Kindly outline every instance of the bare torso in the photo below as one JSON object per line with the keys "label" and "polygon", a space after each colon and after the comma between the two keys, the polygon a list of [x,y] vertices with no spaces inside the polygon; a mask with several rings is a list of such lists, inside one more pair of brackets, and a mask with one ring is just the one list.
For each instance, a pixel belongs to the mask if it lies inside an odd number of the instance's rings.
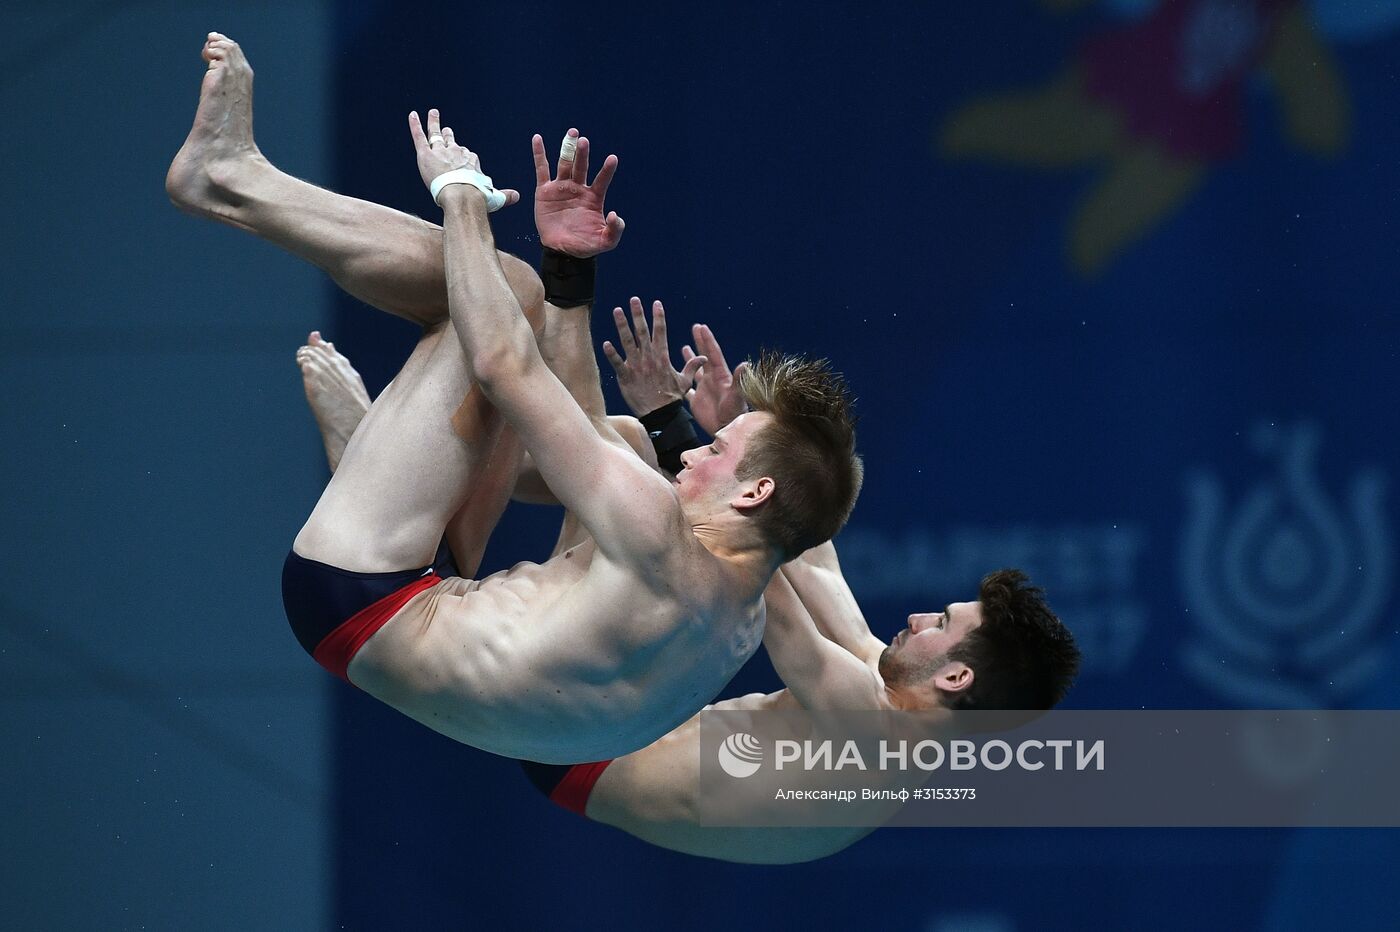
{"label": "bare torso", "polygon": [[[756,826],[745,828],[702,826],[697,800],[700,784],[700,715],[696,715],[682,726],[643,749],[614,761],[602,774],[588,799],[587,814],[590,819],[616,827],[654,845],[693,855],[743,863],[798,863],[835,854],[874,830],[870,826],[785,828]],[[767,694],[756,693],[719,702],[705,708],[717,710],[800,709],[799,703],[786,689]],[[803,789],[801,776],[787,781],[790,789]],[[792,803],[785,803],[781,817],[792,818]],[[762,813],[753,813],[756,821],[762,821]]]}
{"label": "bare torso", "polygon": [[759,592],[745,603],[726,598],[726,567],[696,543],[684,574],[669,573],[661,584],[638,570],[611,563],[589,540],[540,564],[522,563],[481,580],[447,579],[411,600],[359,650],[348,668],[350,681],[386,703],[447,736],[494,753],[549,763],[611,759],[639,749],[683,723],[726,683],[756,649],[763,633],[763,604]]}

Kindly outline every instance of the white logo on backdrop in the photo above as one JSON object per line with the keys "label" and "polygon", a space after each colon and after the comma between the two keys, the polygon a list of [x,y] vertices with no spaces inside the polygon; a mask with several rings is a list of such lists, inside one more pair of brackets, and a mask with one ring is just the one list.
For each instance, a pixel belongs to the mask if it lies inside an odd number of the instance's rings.
{"label": "white logo on backdrop", "polygon": [[1181,555],[1181,582],[1195,630],[1184,646],[1183,661],[1193,677],[1231,702],[1246,707],[1310,708],[1327,706],[1344,700],[1370,683],[1385,660],[1382,648],[1370,637],[1391,588],[1390,531],[1381,509],[1385,482],[1376,470],[1361,471],[1352,478],[1343,506],[1328,495],[1315,474],[1320,432],[1314,423],[1289,426],[1258,425],[1251,438],[1256,449],[1276,462],[1276,474],[1257,481],[1231,511],[1221,479],[1203,472],[1188,478],[1188,510]]}

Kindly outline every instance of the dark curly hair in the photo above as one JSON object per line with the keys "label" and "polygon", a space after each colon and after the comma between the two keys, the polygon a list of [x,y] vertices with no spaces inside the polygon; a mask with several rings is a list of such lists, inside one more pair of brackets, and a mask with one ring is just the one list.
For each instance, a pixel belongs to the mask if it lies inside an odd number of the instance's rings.
{"label": "dark curly hair", "polygon": [[947,659],[964,662],[973,672],[973,683],[965,690],[949,695],[947,705],[953,709],[1010,710],[1040,710],[1052,708],[1064,697],[1078,673],[1081,655],[1068,629],[1046,604],[1042,589],[1031,585],[1026,574],[1018,569],[1004,569],[985,575],[979,588],[982,622],[949,651]]}

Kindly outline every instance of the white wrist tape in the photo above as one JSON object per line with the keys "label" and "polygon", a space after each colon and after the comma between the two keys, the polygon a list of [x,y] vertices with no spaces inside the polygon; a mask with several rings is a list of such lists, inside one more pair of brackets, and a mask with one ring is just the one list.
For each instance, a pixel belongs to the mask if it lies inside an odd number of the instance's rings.
{"label": "white wrist tape", "polygon": [[435,202],[440,204],[438,198],[442,189],[452,184],[468,184],[474,186],[485,195],[488,212],[493,212],[506,205],[506,195],[495,188],[490,177],[470,168],[459,168],[439,175],[430,182],[430,192]]}

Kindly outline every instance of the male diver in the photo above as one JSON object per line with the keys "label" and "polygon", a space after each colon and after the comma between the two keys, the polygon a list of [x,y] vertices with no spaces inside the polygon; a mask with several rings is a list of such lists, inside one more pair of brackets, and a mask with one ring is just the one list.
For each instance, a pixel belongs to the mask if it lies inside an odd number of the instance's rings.
{"label": "male diver", "polygon": [[[555,371],[541,353],[522,296],[518,264],[501,259],[493,244],[487,211],[519,199],[481,173],[479,160],[430,109],[426,129],[410,114],[410,131],[422,180],[444,211],[442,228],[373,204],[333,194],[279,172],[262,156],[252,136],[252,71],[236,42],[211,32],[202,52],[208,65],[193,126],[167,175],[167,192],[181,208],[252,232],[322,267],[349,293],[425,327],[414,352],[355,429],[328,486],[295,541],[284,568],[284,603],[302,645],[328,668],[407,715],[461,742],[516,758],[561,763],[610,758],[642,748],[693,716],[757,648],[763,629],[763,592],[779,565],[834,535],[851,511],[862,478],[845,384],[824,365],[775,356],[746,373],[742,388],[751,410],[726,425],[709,448],[688,451],[685,467],[670,483],[638,456],[606,419],[591,352]],[[552,180],[540,136],[534,138],[536,224],[547,253],[546,306],[588,308],[592,301],[591,259],[618,244],[623,222],[601,208],[618,161],[610,156],[589,184],[587,140],[570,132]],[[480,581],[458,577],[440,545],[445,536],[459,562],[485,542],[476,532],[503,508],[511,483],[491,479],[493,461],[514,461],[523,446],[540,476],[588,534],[543,564],[522,563]]]}

